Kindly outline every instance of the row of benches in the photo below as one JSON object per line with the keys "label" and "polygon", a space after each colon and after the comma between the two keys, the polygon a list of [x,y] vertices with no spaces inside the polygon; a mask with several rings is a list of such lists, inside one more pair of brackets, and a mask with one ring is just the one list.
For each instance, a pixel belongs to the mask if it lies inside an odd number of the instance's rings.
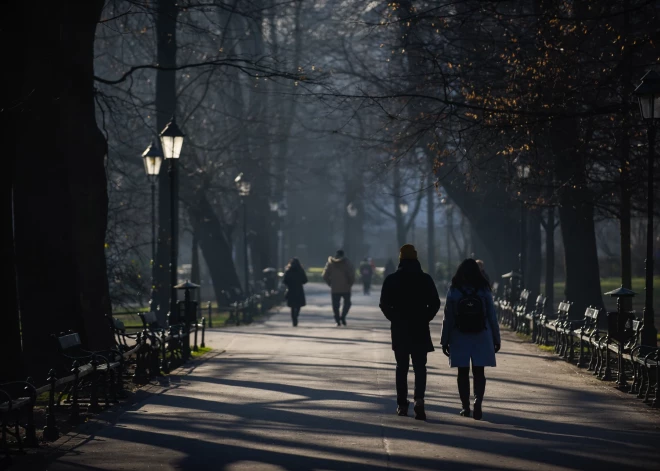
{"label": "row of benches", "polygon": [[[51,441],[59,438],[59,429],[55,415],[56,408],[68,407],[68,419],[71,424],[79,423],[82,407],[89,413],[99,412],[104,406],[109,407],[125,395],[124,386],[126,380],[141,384],[147,382],[149,378],[167,373],[175,366],[184,362],[190,354],[190,337],[194,339],[193,352],[204,346],[206,321],[190,324],[177,324],[165,327],[159,325],[155,312],[139,313],[144,326],[139,332],[129,333],[120,319],[109,317],[114,336],[114,347],[104,351],[90,351],[83,348],[80,335],[74,331],[53,335],[59,358],[53,360],[60,367],[51,369],[45,385],[36,388],[33,379],[0,383],[0,425],[2,429],[0,448],[4,456],[0,460],[0,470],[11,462],[8,435],[13,436],[20,452],[24,451],[24,446],[33,447],[38,445],[33,411],[39,396],[47,393],[46,422],[43,432],[43,439]],[[198,336],[201,332],[201,345],[197,345]]]}
{"label": "row of benches", "polygon": [[646,346],[641,343],[641,334],[643,327],[643,321],[635,317],[635,313],[607,312],[603,309],[592,307],[586,308],[581,319],[576,319],[574,304],[569,301],[560,302],[555,316],[546,315],[546,298],[539,294],[533,303],[530,290],[522,290],[516,303],[503,299],[496,299],[499,321],[502,325],[521,333],[531,335],[532,342],[542,345],[552,346],[556,354],[567,361],[591,371],[593,375],[604,381],[616,381],[617,388],[635,395],[655,407],[660,407],[660,349],[656,346]]}
{"label": "row of benches", "polygon": [[[168,373],[191,357],[191,352],[205,347],[206,318],[197,321],[195,311],[191,309],[187,316],[180,317],[185,321],[164,326],[160,324],[154,312],[138,312],[143,327],[135,332],[129,332],[122,321],[114,317],[108,317],[114,336],[114,347],[106,351],[89,351],[83,348],[79,334],[75,332],[67,332],[52,336],[60,357],[54,361],[60,366],[51,369],[45,385],[36,388],[33,380],[5,382],[0,377],[0,425],[2,434],[0,440],[0,470],[10,462],[8,435],[13,436],[21,452],[25,446],[32,447],[38,445],[33,411],[39,397],[44,394],[48,395],[46,422],[43,432],[44,439],[52,441],[60,437],[55,411],[59,410],[68,413],[68,420],[74,424],[78,422],[83,408],[90,413],[95,413],[117,402],[124,394],[125,381],[143,384],[153,377]],[[250,323],[255,316],[265,312],[283,302],[283,290],[255,286],[255,292],[245,300],[228,303],[219,309],[231,312],[230,322],[237,325]]]}

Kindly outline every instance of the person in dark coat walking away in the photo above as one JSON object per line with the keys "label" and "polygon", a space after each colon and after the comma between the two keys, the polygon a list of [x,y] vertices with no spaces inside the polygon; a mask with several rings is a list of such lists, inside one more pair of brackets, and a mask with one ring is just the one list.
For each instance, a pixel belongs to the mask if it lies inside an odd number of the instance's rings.
{"label": "person in dark coat walking away", "polygon": [[373,268],[368,258],[365,257],[360,264],[359,269],[361,280],[363,284],[363,295],[370,295],[370,289],[372,281],[373,272]]}
{"label": "person in dark coat walking away", "polygon": [[301,308],[306,305],[306,300],[303,285],[308,282],[307,276],[303,267],[297,258],[292,258],[286,268],[283,279],[283,283],[287,288],[286,296],[287,304],[291,309],[291,314],[292,322],[294,327],[298,325],[298,319]]}
{"label": "person in dark coat walking away", "polygon": [[[344,250],[338,250],[334,257],[329,257],[322,274],[322,278],[331,289],[332,305],[335,321],[337,326],[346,325],[346,318],[351,306],[351,293],[352,287],[355,282],[355,269],[352,263],[345,255]],[[340,304],[343,298],[343,306]]]}
{"label": "person in dark coat walking away", "polygon": [[427,376],[426,365],[428,352],[434,351],[433,343],[431,339],[429,324],[440,308],[440,301],[436,287],[431,276],[423,272],[414,246],[407,244],[400,248],[400,261],[398,270],[385,279],[381,290],[380,308],[387,319],[391,321],[392,348],[395,354],[396,366],[397,415],[406,416],[409,408],[407,378],[411,358],[415,375],[414,406],[415,419],[425,420],[424,400]]}
{"label": "person in dark coat walking away", "polygon": [[447,294],[441,341],[443,353],[449,357],[450,368],[458,368],[457,384],[462,405],[461,415],[467,417],[471,416],[470,403],[470,387],[469,372],[472,364],[474,394],[474,419],[478,420],[482,419],[482,402],[484,397],[486,382],[484,367],[496,367],[496,354],[500,349],[501,341],[494,303],[489,282],[485,279],[476,261],[470,258],[464,260],[459,266]]}

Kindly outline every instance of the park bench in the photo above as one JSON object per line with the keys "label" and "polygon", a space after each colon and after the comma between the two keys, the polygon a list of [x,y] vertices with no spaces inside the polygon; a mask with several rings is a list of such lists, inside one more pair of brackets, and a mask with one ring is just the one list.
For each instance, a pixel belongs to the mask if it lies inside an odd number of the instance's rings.
{"label": "park bench", "polygon": [[103,391],[105,407],[109,407],[111,402],[116,402],[118,394],[123,390],[123,383],[122,378],[124,362],[123,355],[117,350],[90,351],[83,348],[80,337],[78,333],[69,331],[55,336],[60,356],[66,362],[71,360],[71,371],[76,376],[76,380],[66,383],[59,396],[56,404],[60,405],[64,396],[67,395],[66,403],[71,403],[73,408],[77,409],[81,391],[89,389],[88,400],[88,411],[97,412],[101,410],[99,403],[99,389]]}
{"label": "park bench", "polygon": [[586,326],[587,330],[585,332],[586,337],[588,338],[595,324],[597,326],[600,314],[600,310],[590,307],[585,310],[584,317],[580,320],[576,320],[572,319],[567,315],[566,319],[558,325],[556,329],[560,339],[560,344],[559,353],[563,358],[572,363],[575,361],[574,350],[579,346],[580,347],[581,361],[584,359],[584,341],[582,333],[582,329]]}
{"label": "park bench", "polygon": [[584,316],[582,320],[571,320],[566,323],[562,333],[566,338],[567,351],[564,356],[572,363],[574,359],[574,351],[577,347],[578,353],[576,364],[579,368],[585,366],[585,349],[590,353],[590,360],[587,366],[587,371],[593,371],[597,364],[598,356],[600,351],[598,347],[599,343],[603,337],[599,330],[599,325],[602,321],[604,311],[594,307],[588,307],[585,311]]}
{"label": "park bench", "polygon": [[524,289],[521,292],[518,302],[517,302],[514,310],[515,320],[515,330],[520,333],[527,334],[529,333],[528,326],[526,319],[527,313],[528,315],[529,299],[531,294],[530,290]]}
{"label": "park bench", "polygon": [[525,317],[525,321],[528,326],[531,326],[532,342],[537,343],[539,338],[539,328],[538,324],[541,317],[545,311],[546,301],[547,303],[547,299],[544,295],[539,294],[535,300],[533,308],[527,313]]}
{"label": "park bench", "polygon": [[160,348],[160,368],[164,373],[169,373],[174,366],[183,361],[183,343],[185,332],[184,324],[173,324],[168,327],[161,326],[154,311],[147,312],[140,312],[139,315],[142,320],[145,334],[153,344],[157,344]]}
{"label": "park bench", "polygon": [[[115,341],[115,347],[120,353],[125,354],[131,352],[135,353],[129,356],[123,370],[126,373],[130,365],[133,367],[133,382],[140,383],[144,383],[147,379],[149,374],[156,375],[160,374],[159,361],[160,342],[157,338],[149,339],[148,335],[144,332],[137,332],[129,333],[126,328],[124,322],[115,317],[109,316],[110,321]],[[134,361],[130,360],[134,357]]]}
{"label": "park bench", "polygon": [[[19,452],[24,452],[24,444],[31,447],[38,446],[33,412],[37,396],[35,387],[29,381],[16,381],[0,383],[0,424],[1,430],[0,449],[4,456],[0,461],[3,470],[11,464],[10,448],[7,436],[13,436],[18,446]],[[23,439],[20,429],[22,422],[25,430],[25,439]]]}
{"label": "park bench", "polygon": [[572,303],[568,301],[563,301],[559,303],[556,318],[550,318],[544,314],[541,316],[539,324],[540,330],[539,334],[542,336],[544,345],[548,345],[550,340],[550,336],[553,336],[554,349],[555,353],[562,353],[561,337],[561,330],[566,322],[569,320],[570,311],[572,306]]}
{"label": "park bench", "polygon": [[[633,312],[626,312],[622,313],[614,312],[608,314],[608,336],[607,353],[613,352],[616,356],[617,377],[616,382],[618,388],[636,395],[646,403],[651,402],[654,408],[660,406],[658,387],[658,355],[659,349],[655,346],[649,346],[641,344],[641,337],[643,326],[643,321],[635,317]],[[632,384],[628,384],[629,377],[633,380]],[[651,401],[651,393],[654,393],[654,399]]]}

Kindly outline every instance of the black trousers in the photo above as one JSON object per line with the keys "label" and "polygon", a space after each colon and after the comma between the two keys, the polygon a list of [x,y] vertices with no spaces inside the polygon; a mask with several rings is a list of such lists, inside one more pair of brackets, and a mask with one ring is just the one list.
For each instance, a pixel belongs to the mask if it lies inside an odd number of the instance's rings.
{"label": "black trousers", "polygon": [[415,352],[407,352],[395,350],[396,368],[396,378],[397,404],[402,405],[406,405],[408,394],[408,375],[411,357],[415,376],[414,400],[424,399],[427,380],[427,371],[426,367],[427,361],[427,352],[423,351]]}
{"label": "black trousers", "polygon": [[338,323],[340,319],[340,308],[342,297],[343,299],[343,306],[341,306],[341,318],[345,319],[349,310],[351,306],[351,293],[349,292],[347,293],[332,293],[332,306],[334,314],[335,319]]}
{"label": "black trousers", "polygon": [[363,278],[363,293],[366,295],[370,294],[371,282],[371,278]]}

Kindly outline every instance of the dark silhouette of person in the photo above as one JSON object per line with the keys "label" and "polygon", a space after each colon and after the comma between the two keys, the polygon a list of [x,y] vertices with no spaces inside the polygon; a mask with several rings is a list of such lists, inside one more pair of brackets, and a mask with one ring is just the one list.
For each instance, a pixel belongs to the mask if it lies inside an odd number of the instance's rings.
{"label": "dark silhouette of person", "polygon": [[367,257],[365,257],[359,266],[359,270],[361,278],[363,285],[363,295],[369,295],[374,271],[372,265]]}
{"label": "dark silhouette of person", "polygon": [[414,246],[407,244],[400,248],[400,260],[398,269],[387,277],[382,286],[380,301],[380,308],[385,316],[391,323],[392,348],[395,354],[396,370],[397,415],[406,416],[409,408],[407,380],[411,358],[415,376],[414,399],[414,413],[417,420],[426,420],[424,401],[427,376],[426,365],[428,352],[434,351],[433,343],[431,339],[429,324],[440,308],[440,301],[435,284],[431,276],[423,272]]}
{"label": "dark silhouette of person", "polygon": [[[470,365],[472,365],[474,388],[474,419],[478,420],[482,419],[482,403],[485,392],[486,381],[484,367],[496,367],[496,353],[500,350],[501,341],[494,303],[489,282],[483,275],[476,261],[468,257],[461,263],[452,279],[446,300],[441,341],[443,353],[449,357],[450,368],[458,368],[457,382],[459,394],[462,405],[461,416],[471,416],[470,403],[470,383],[469,379]],[[471,327],[472,322],[466,322],[469,304],[473,299],[478,307],[474,313],[479,323],[476,329]]]}
{"label": "dark silhouette of person", "polygon": [[[345,255],[343,250],[339,249],[334,256],[329,257],[322,274],[323,279],[331,289],[332,304],[335,322],[337,326],[346,325],[346,318],[351,306],[351,290],[355,280],[355,269],[353,265]],[[340,305],[343,299],[343,306]]]}
{"label": "dark silhouette of person", "polygon": [[290,261],[286,267],[283,279],[283,283],[287,288],[286,296],[287,304],[291,309],[291,315],[292,323],[294,327],[298,325],[298,319],[301,308],[306,305],[306,299],[303,285],[308,282],[307,276],[303,267],[298,259],[294,257]]}

